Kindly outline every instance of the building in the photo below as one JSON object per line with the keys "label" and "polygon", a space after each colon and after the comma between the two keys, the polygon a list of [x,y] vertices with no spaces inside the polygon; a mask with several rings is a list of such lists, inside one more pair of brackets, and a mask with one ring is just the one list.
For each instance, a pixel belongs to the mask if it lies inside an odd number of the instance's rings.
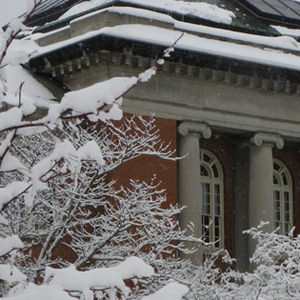
{"label": "building", "polygon": [[[287,0],[223,0],[181,1],[143,0],[53,1],[47,0],[29,20],[28,25],[37,26],[31,36],[41,47],[41,51],[30,59],[29,68],[47,85],[59,94],[66,90],[80,89],[112,77],[136,75],[153,64],[174,41],[184,32],[183,36],[175,46],[175,51],[151,82],[139,85],[125,96],[124,111],[148,116],[154,113],[164,138],[171,141],[180,156],[187,156],[176,164],[163,165],[149,161],[151,171],[159,173],[160,178],[165,181],[170,200],[187,207],[181,217],[182,226],[194,223],[194,233],[209,242],[215,242],[214,248],[225,247],[237,260],[237,268],[242,271],[248,268],[248,259],[255,245],[241,232],[264,221],[270,222],[265,230],[273,230],[279,226],[280,233],[287,234],[294,225],[300,233],[300,159],[299,155],[300,135],[300,45],[298,41],[300,34],[300,3]],[[210,246],[194,254],[194,262],[201,260],[201,254],[214,250]],[[135,176],[144,176],[136,172]]]}

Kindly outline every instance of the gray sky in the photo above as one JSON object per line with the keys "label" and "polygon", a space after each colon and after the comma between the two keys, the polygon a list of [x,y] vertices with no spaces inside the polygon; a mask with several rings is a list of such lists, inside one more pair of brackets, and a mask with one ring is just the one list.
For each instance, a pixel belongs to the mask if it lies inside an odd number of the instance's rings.
{"label": "gray sky", "polygon": [[16,17],[20,15],[26,11],[27,4],[27,0],[0,0],[0,26],[2,26],[6,24],[12,18]]}

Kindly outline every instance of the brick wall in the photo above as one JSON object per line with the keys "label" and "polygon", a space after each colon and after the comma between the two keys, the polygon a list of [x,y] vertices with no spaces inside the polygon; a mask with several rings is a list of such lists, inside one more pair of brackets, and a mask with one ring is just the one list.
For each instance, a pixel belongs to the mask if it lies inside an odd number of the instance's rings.
{"label": "brick wall", "polygon": [[[123,185],[128,186],[130,179],[150,182],[154,175],[156,176],[156,183],[161,182],[159,189],[166,189],[167,199],[167,205],[172,204],[178,204],[177,193],[177,161],[166,160],[156,156],[143,155],[125,163],[117,169],[112,172],[108,175],[109,179],[113,179],[117,180],[117,186]],[[176,150],[177,142],[177,130],[176,121],[156,118],[155,123],[160,132],[161,139],[166,144],[170,144],[170,149]],[[147,116],[142,118],[147,119]],[[173,156],[176,157],[176,152]]]}

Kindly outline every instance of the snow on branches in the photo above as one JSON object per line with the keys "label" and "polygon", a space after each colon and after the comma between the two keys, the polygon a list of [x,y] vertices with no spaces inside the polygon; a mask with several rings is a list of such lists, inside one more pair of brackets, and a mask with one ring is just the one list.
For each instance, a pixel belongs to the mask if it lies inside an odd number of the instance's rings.
{"label": "snow on branches", "polygon": [[[117,126],[110,120],[121,120],[122,97],[138,84],[149,81],[172,51],[180,36],[153,66],[136,77],[120,77],[96,84],[83,90],[66,93],[60,102],[42,101],[50,109],[41,117],[34,120],[33,116],[38,109],[36,99],[23,93],[29,78],[23,75],[18,88],[11,87],[10,76],[18,65],[25,62],[36,49],[32,42],[16,39],[21,32],[29,29],[23,24],[41,4],[41,0],[28,0],[27,14],[23,18],[12,21],[5,32],[0,32],[0,259],[0,295],[15,300],[68,300],[73,299],[88,300],[101,299],[162,300],[265,299],[300,299],[300,262],[299,237],[283,236],[274,233],[265,233],[258,228],[251,229],[248,233],[257,240],[257,247],[252,258],[253,272],[240,273],[229,269],[223,272],[216,266],[221,258],[228,263],[234,262],[225,250],[210,255],[201,266],[194,266],[188,261],[176,256],[178,251],[189,253],[190,249],[186,249],[185,242],[202,243],[201,239],[185,235],[185,231],[180,229],[177,218],[181,210],[178,206],[165,208],[166,196],[154,179],[149,183],[132,180],[125,186],[118,185],[109,176],[110,172],[116,170],[123,164],[142,155],[150,155],[169,160],[176,160],[173,151],[161,141],[153,119],[146,119],[136,116],[123,120],[121,126]],[[43,95],[46,91],[40,85],[30,84]],[[42,98],[34,93],[37,99]]]}
{"label": "snow on branches", "polygon": [[[131,182],[131,186],[115,188],[113,181],[107,180],[107,174],[125,162],[141,155],[155,155],[168,159],[174,159],[173,152],[160,142],[153,121],[138,120],[138,126],[133,118],[124,122],[124,128],[115,127],[109,120],[120,120],[122,116],[121,105],[123,96],[140,82],[148,81],[156,72],[158,65],[163,63],[163,57],[149,70],[137,77],[114,78],[79,91],[66,93],[59,103],[51,103],[45,116],[35,119],[31,117],[37,110],[36,102],[23,94],[24,82],[20,82],[18,90],[11,89],[8,74],[12,67],[25,62],[35,50],[30,42],[16,39],[21,32],[29,30],[24,24],[42,2],[41,0],[28,0],[27,12],[24,17],[12,21],[1,35],[0,58],[0,214],[1,237],[0,258],[3,263],[0,267],[0,277],[3,281],[1,293],[16,300],[55,299],[117,299],[124,299],[131,293],[124,280],[153,276],[155,270],[133,255],[140,255],[147,248],[144,257],[150,263],[166,254],[183,247],[184,232],[173,233],[179,228],[175,215],[181,211],[177,208],[161,209],[165,198],[154,183]],[[73,254],[73,266],[60,270],[49,267],[68,267],[70,258],[58,257],[56,252],[59,247],[68,247]],[[106,122],[103,129],[110,129],[111,137],[106,133],[93,134],[92,125],[100,121]],[[80,124],[84,118],[91,126],[84,131]],[[168,300],[168,285],[165,290],[157,292]],[[173,46],[164,53],[165,58],[172,50]],[[180,296],[186,293],[186,288],[181,288]],[[104,268],[105,264],[114,266]],[[13,47],[20,43],[25,45]]]}

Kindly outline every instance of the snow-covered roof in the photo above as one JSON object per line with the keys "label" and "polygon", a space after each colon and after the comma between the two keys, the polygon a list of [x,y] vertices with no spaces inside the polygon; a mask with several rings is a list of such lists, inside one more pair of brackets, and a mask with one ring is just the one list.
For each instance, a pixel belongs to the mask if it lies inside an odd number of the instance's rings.
{"label": "snow-covered roof", "polygon": [[[124,3],[142,6],[144,8],[155,8],[161,10],[167,10],[170,12],[183,14],[210,20],[221,23],[230,24],[235,16],[236,15],[232,12],[214,5],[204,2],[191,2],[181,1],[159,0],[119,0]],[[110,0],[93,0],[86,2],[82,2],[74,6],[59,18],[63,19],[77,15],[85,11],[88,11],[108,3],[113,2]]]}
{"label": "snow-covered roof", "polygon": [[40,6],[37,9],[28,23],[34,25],[35,21],[41,22],[44,17],[46,23],[56,21],[56,19],[61,20],[68,18],[72,18],[102,7],[107,4],[112,5],[118,4],[125,5],[129,5],[145,7],[151,9],[166,10],[175,13],[179,13],[184,15],[188,15],[227,24],[230,24],[235,16],[233,12],[213,4],[207,3],[209,0],[204,1],[190,2],[182,1],[178,0],[174,1],[166,0],[152,0],[151,2],[147,0],[92,0],[88,1],[82,0],[44,0]]}
{"label": "snow-covered roof", "polygon": [[[136,16],[142,18],[159,21],[170,24],[171,27],[179,31],[192,33],[192,34],[204,36],[204,35],[214,37],[215,39],[230,40],[240,43],[244,42],[253,45],[259,45],[263,47],[271,47],[295,51],[300,51],[300,44],[293,38],[286,36],[279,36],[273,37],[257,35],[222,29],[201,25],[188,23],[176,20],[170,16],[160,13],[129,7],[111,7],[87,14],[72,21],[69,25],[49,33],[42,34],[42,33],[32,34],[31,39],[35,40],[39,40],[48,36],[52,36],[59,33],[64,30],[71,30],[72,25],[106,12],[124,15]],[[38,52],[40,54],[46,53],[54,50],[58,48],[73,44],[88,38],[101,34],[103,31],[94,30],[92,31],[88,31],[83,35],[69,38],[60,43],[54,43],[51,45],[45,47],[41,47]],[[291,32],[300,32],[300,30],[294,30]],[[122,37],[126,37],[126,33],[125,35]]]}
{"label": "snow-covered roof", "polygon": [[[279,68],[281,77],[291,71],[300,73],[300,45],[293,36],[266,36],[235,31],[230,28],[220,28],[177,20],[168,14],[151,10],[146,4],[147,0],[119,0],[123,2],[134,4],[139,3],[140,7],[124,6],[106,6],[99,10],[90,11],[91,7],[102,5],[113,0],[92,0],[74,6],[71,10],[61,17],[62,20],[71,16],[77,16],[69,20],[64,26],[46,33],[34,33],[31,38],[38,41],[40,46],[30,63],[31,67],[40,72],[49,72],[49,64],[55,66],[81,57],[94,51],[113,49],[108,44],[107,37],[116,41],[112,44],[117,47],[118,40],[123,46],[116,51],[123,51],[124,43],[119,41],[125,41],[147,45],[155,45],[163,48],[169,47],[184,31],[184,35],[175,46],[177,56],[182,56],[181,61],[190,64],[199,64],[199,60],[205,66],[205,57],[209,57],[211,68],[220,68],[221,62],[214,66],[212,62],[217,58],[223,62],[223,67],[232,70],[232,65],[237,66],[243,64],[243,68],[235,67],[235,72],[243,72],[257,74],[256,68],[265,67]],[[150,5],[166,9],[188,13],[192,10],[200,16],[206,13],[200,9],[198,13],[195,5],[205,4],[171,0],[153,0]],[[228,17],[235,18],[231,12],[218,9],[214,11],[225,19]],[[212,4],[205,3],[209,6],[201,6],[209,8],[206,12],[212,13]],[[78,16],[78,12],[84,10],[85,14]],[[185,59],[188,52],[191,59]],[[245,64],[252,64],[253,67],[249,68]],[[148,54],[144,51],[142,55]]]}
{"label": "snow-covered roof", "polygon": [[[296,63],[300,59],[296,53],[300,51],[300,45],[296,40],[291,37],[284,36],[278,37],[268,37],[248,34],[199,25],[190,24],[178,21],[169,16],[163,14],[141,9],[126,7],[113,7],[87,14],[72,21],[70,25],[48,34],[37,34],[32,36],[33,39],[40,39],[51,35],[60,34],[61,30],[72,31],[72,25],[78,23],[83,22],[89,18],[93,18],[95,15],[106,12],[124,15],[138,16],[145,19],[156,20],[173,25],[174,30],[164,29],[157,26],[147,26],[139,24],[133,24],[104,27],[86,32],[77,36],[71,37],[44,47],[40,47],[38,51],[38,55],[44,55],[65,47],[80,43],[85,40],[93,38],[103,34],[117,38],[123,38],[141,42],[152,43],[166,47],[172,44],[182,31],[188,31],[175,47],[186,50],[193,51],[249,61],[300,70],[300,64]],[[284,50],[293,51],[294,53],[288,53]],[[133,1],[142,1],[140,0],[130,0]]]}
{"label": "snow-covered roof", "polygon": [[[239,0],[193,0],[189,1],[185,0],[155,0],[151,1],[145,0],[91,0],[87,1],[83,0],[68,0],[62,5],[50,6],[49,11],[44,10],[29,20],[28,24],[31,26],[42,25],[35,29],[36,31],[45,32],[65,26],[74,19],[89,13],[95,11],[111,6],[121,6],[141,8],[162,13],[167,14],[178,20],[190,23],[200,24],[204,24],[215,27],[224,28],[235,28],[232,30],[241,30],[245,32],[254,32],[266,35],[276,35],[277,31],[262,22],[254,15],[251,12],[245,11],[244,7],[239,4]],[[50,3],[56,3],[56,0],[49,0]]]}

